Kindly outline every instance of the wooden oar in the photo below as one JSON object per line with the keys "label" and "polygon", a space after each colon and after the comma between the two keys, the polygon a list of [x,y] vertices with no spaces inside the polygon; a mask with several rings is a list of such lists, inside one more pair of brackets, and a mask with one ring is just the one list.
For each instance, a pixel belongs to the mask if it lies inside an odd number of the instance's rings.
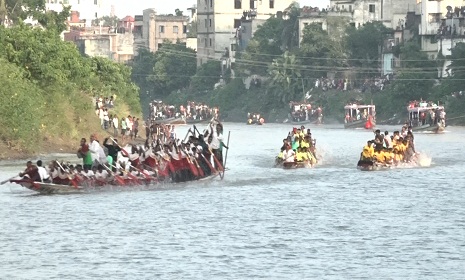
{"label": "wooden oar", "polygon": [[193,161],[194,161],[198,170],[198,172],[200,176],[201,177],[205,177],[205,174],[202,168],[199,164],[196,158],[194,157]]}
{"label": "wooden oar", "polygon": [[0,181],[0,185],[2,185],[19,176],[17,175],[15,176],[14,176],[5,180],[1,182]]}
{"label": "wooden oar", "polygon": [[69,173],[69,171],[65,170],[61,164],[57,161],[56,162],[58,165],[63,171],[63,172],[67,173],[67,176],[70,181],[70,183],[75,187],[73,188],[78,188],[78,185],[74,179],[73,177],[72,179]]}
{"label": "wooden oar", "polygon": [[218,173],[218,172],[213,166],[210,161],[210,160],[207,159],[203,154],[204,153],[199,153],[201,154],[203,158],[206,162],[210,169],[211,169],[212,173]]}
{"label": "wooden oar", "polygon": [[[131,179],[135,180],[137,184],[139,184],[140,186],[141,183],[139,178],[124,169],[121,170],[129,176],[127,177],[131,177]],[[114,167],[113,165],[110,166]]]}
{"label": "wooden oar", "polygon": [[228,147],[226,151],[225,158],[223,166],[223,171],[222,176],[220,176],[223,181],[226,169],[226,165],[227,159],[229,148],[230,132],[229,130],[228,135],[227,144],[226,146]]}
{"label": "wooden oar", "polygon": [[[109,167],[104,164],[103,167],[107,169],[110,173],[116,180],[120,185],[125,185],[124,179],[120,176],[114,173]],[[116,168],[115,169],[116,171]]]}
{"label": "wooden oar", "polygon": [[123,156],[129,157],[129,153],[123,148],[119,145],[117,141],[115,141],[111,136],[110,139],[114,142],[112,143],[118,144],[116,145],[120,148],[121,152],[125,155]]}

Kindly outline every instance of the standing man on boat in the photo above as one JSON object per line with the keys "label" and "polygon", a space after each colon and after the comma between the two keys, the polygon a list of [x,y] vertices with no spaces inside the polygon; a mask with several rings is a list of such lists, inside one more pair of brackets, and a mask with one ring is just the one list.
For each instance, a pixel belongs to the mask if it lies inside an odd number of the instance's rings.
{"label": "standing man on boat", "polygon": [[78,158],[82,158],[83,160],[83,167],[88,167],[86,168],[91,169],[93,161],[92,160],[91,154],[89,149],[89,145],[86,143],[86,139],[84,138],[81,139],[80,147],[77,152],[77,154]]}
{"label": "standing man on boat", "polygon": [[[112,143],[111,144],[107,144],[109,138],[105,138],[104,143],[103,141],[103,146],[107,148],[108,150],[108,154],[112,159],[113,164],[115,164],[117,162],[118,154],[121,150],[120,146],[118,144],[117,139],[112,139]],[[113,171],[115,171],[114,169]]]}

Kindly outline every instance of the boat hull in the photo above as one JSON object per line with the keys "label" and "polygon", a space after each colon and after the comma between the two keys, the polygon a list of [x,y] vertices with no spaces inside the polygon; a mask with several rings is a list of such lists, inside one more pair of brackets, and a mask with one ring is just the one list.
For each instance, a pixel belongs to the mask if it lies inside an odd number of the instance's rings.
{"label": "boat hull", "polygon": [[276,167],[285,169],[289,169],[308,168],[312,168],[315,166],[308,162],[309,161],[303,162],[286,162],[276,161],[275,166]]}
{"label": "boat hull", "polygon": [[440,133],[444,132],[445,128],[445,126],[440,124],[431,125],[427,124],[426,125],[414,127],[413,126],[412,131],[417,132],[427,132]]}
{"label": "boat hull", "polygon": [[372,129],[374,126],[375,128],[375,124],[373,121],[371,124],[371,128],[367,128],[367,120],[360,120],[356,121],[347,123],[344,124],[344,128],[348,129],[359,128]]}
{"label": "boat hull", "polygon": [[158,119],[153,120],[157,123],[164,124],[186,124],[186,120],[184,118],[180,117],[178,118],[174,118],[160,119],[156,120]]}

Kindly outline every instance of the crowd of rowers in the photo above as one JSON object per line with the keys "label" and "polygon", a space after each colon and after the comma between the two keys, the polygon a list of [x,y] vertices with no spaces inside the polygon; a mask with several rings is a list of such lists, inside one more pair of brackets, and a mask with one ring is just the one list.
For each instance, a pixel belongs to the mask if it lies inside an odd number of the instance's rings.
{"label": "crowd of rowers", "polygon": [[94,185],[105,185],[112,184],[123,185],[129,182],[138,183],[170,179],[174,182],[182,182],[196,180],[216,174],[221,174],[223,170],[223,147],[228,148],[223,142],[223,125],[215,120],[201,134],[196,127],[190,129],[184,140],[173,137],[174,133],[166,134],[161,132],[146,140],[145,145],[129,145],[123,148],[118,143],[117,139],[107,138],[100,144],[95,134],[91,135],[89,144],[84,137],[77,152],[78,158],[82,158],[82,164],[73,165],[53,161],[46,167],[42,167],[42,162],[38,161],[36,166],[29,161],[25,171],[18,174],[25,179],[31,179],[35,181],[65,185],[86,185],[90,182]]}
{"label": "crowd of rowers", "polygon": [[294,127],[292,131],[289,132],[287,137],[283,139],[283,144],[278,155],[276,159],[276,164],[306,163],[312,166],[317,163],[317,158],[315,153],[316,149],[316,139],[312,138],[311,130],[302,126],[299,128]]}
{"label": "crowd of rowers", "polygon": [[412,127],[403,126],[401,131],[394,131],[392,136],[387,130],[383,135],[380,130],[376,130],[375,133],[374,139],[367,141],[367,144],[363,148],[361,155],[360,161],[365,162],[369,162],[387,165],[397,164],[403,162],[412,162],[416,153],[414,142],[414,137],[412,131]]}

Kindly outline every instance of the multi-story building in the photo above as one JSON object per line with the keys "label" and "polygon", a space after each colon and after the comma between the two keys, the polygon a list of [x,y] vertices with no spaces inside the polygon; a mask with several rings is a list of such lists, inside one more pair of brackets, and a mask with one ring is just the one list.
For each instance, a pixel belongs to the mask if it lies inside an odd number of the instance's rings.
{"label": "multi-story building", "polygon": [[197,0],[197,50],[198,64],[202,64],[209,59],[218,59],[222,58],[233,59],[235,50],[236,40],[235,36],[237,29],[241,24],[241,19],[247,17],[261,20],[265,20],[281,11],[282,12],[296,0]]}
{"label": "multi-story building", "polygon": [[[465,42],[465,0],[419,0],[419,12],[420,18],[419,33],[421,40],[421,50],[426,53],[430,59],[436,59],[440,53],[444,58],[451,54],[451,49],[453,49],[458,42]],[[447,70],[451,62],[446,60],[438,72],[438,76],[446,76],[452,74]]]}
{"label": "multi-story building", "polygon": [[154,9],[147,9],[143,11],[143,15],[135,15],[135,23],[134,31],[136,52],[138,48],[146,48],[155,53],[163,43],[165,41],[186,43],[187,35],[187,26],[189,18],[185,16],[162,15],[158,15]]}
{"label": "multi-story building", "polygon": [[107,15],[105,8],[103,4],[103,0],[46,0],[46,10],[52,10],[57,12],[61,12],[64,6],[71,6],[72,11],[77,11],[80,15],[80,19],[84,22],[87,27],[91,26],[93,20]]}
{"label": "multi-story building", "polygon": [[415,11],[418,0],[331,0],[328,9],[329,12],[351,13],[352,21],[355,26],[359,27],[367,22],[376,21],[382,22],[386,27],[395,29],[399,22],[405,19],[407,12]]}
{"label": "multi-story building", "polygon": [[118,27],[102,26],[98,26],[86,27],[79,18],[79,13],[74,11],[71,14],[71,18],[69,21],[70,30],[63,33],[64,40],[74,42],[77,46],[81,53],[90,56],[104,57],[122,63],[128,63],[134,57],[134,37],[132,31],[132,23],[134,19],[128,16],[119,22]]}

